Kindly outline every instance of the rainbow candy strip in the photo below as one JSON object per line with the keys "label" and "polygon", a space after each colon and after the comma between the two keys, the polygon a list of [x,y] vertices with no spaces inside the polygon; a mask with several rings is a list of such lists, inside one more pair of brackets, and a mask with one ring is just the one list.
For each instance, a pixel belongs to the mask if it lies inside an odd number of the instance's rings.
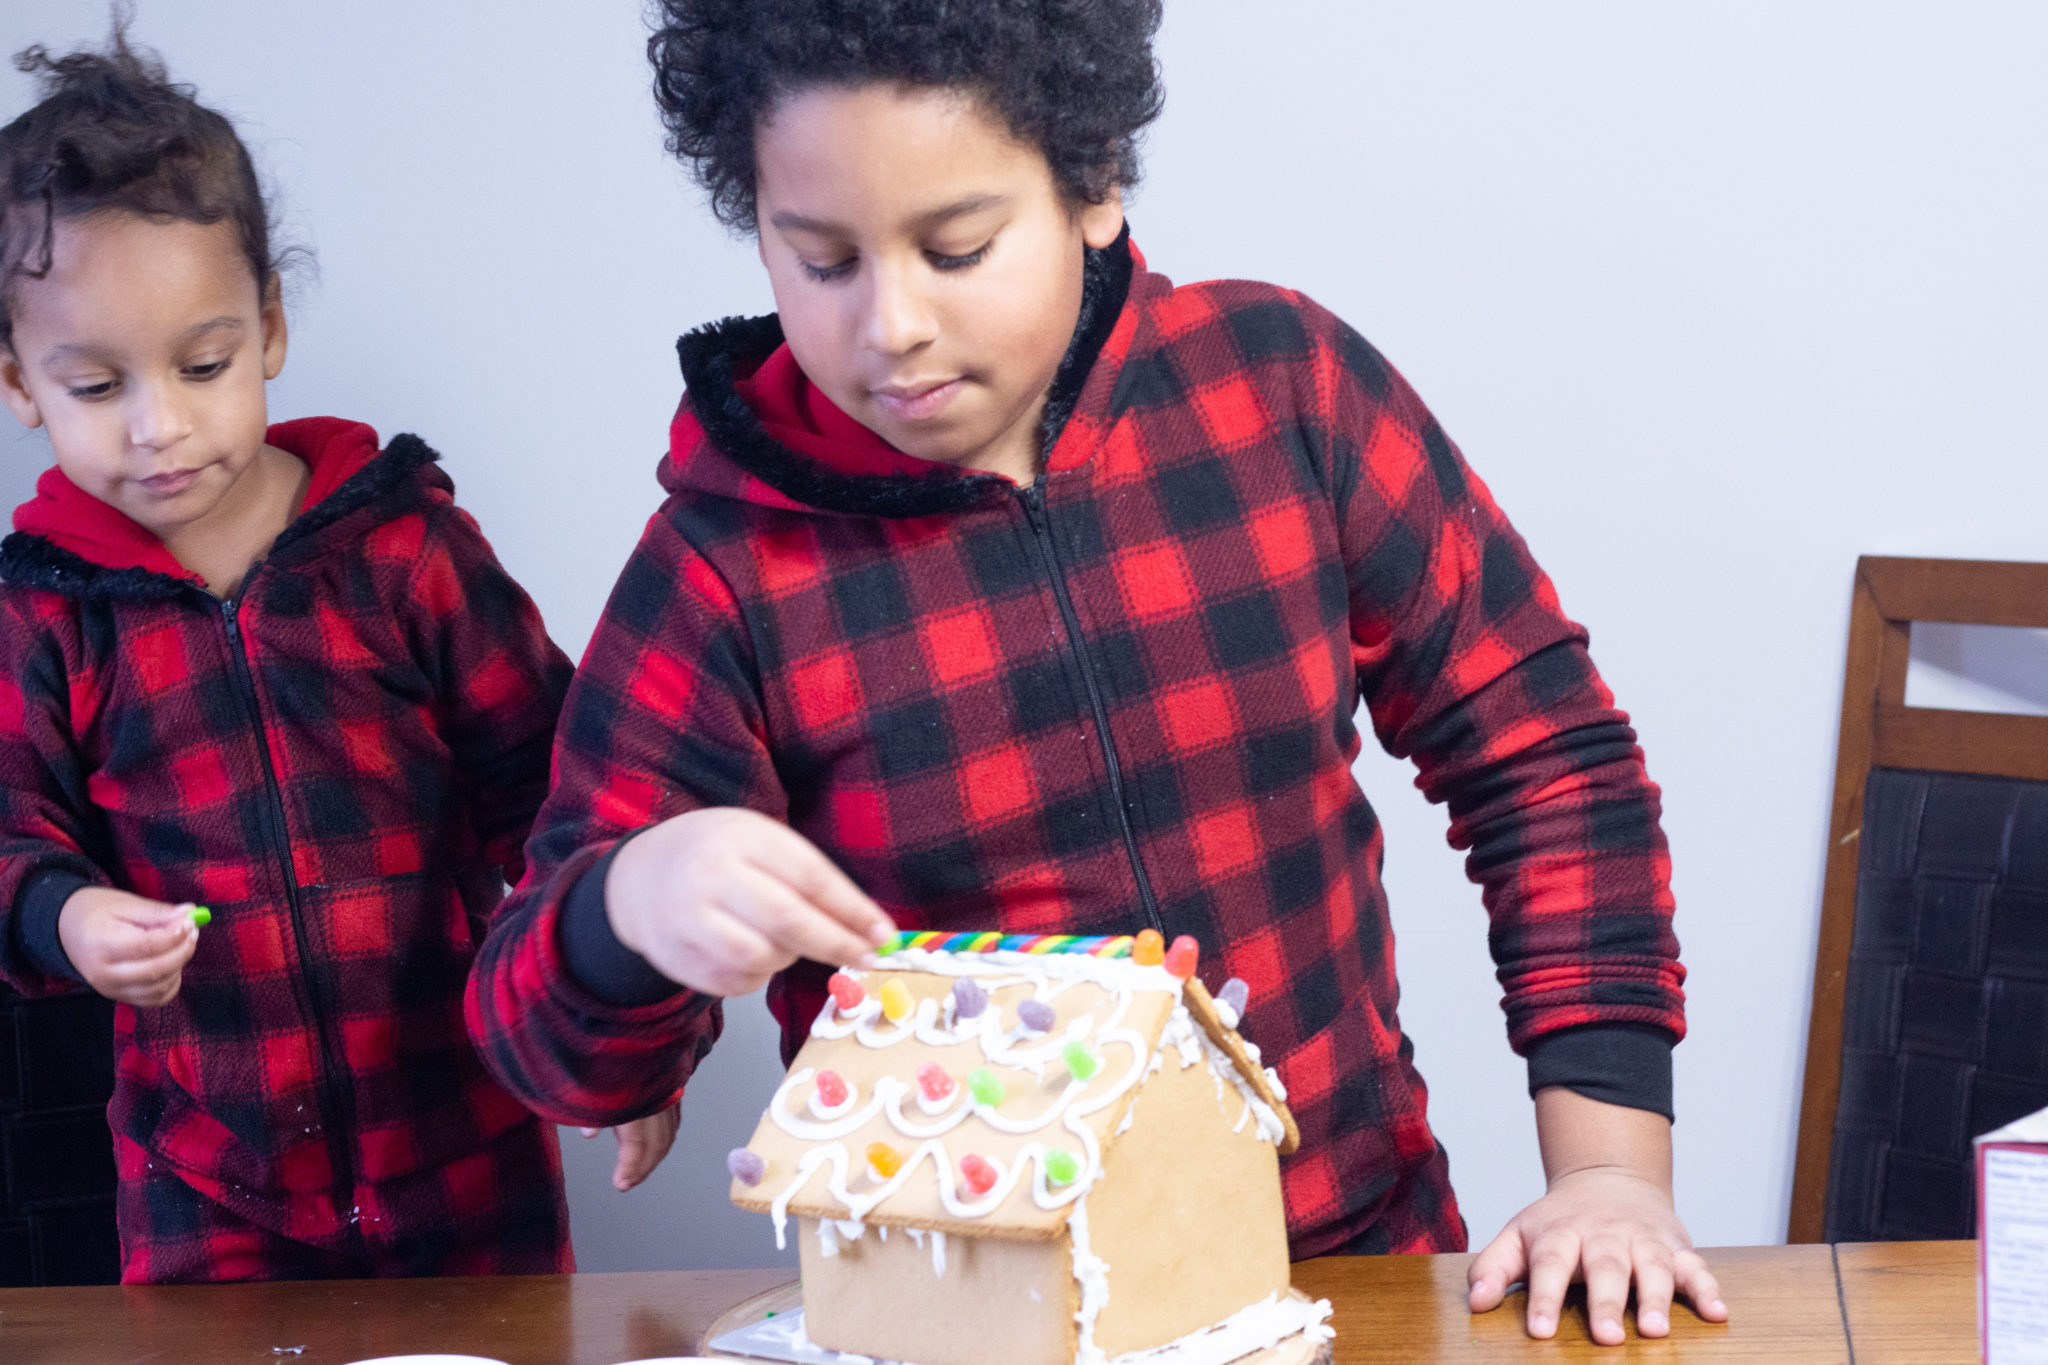
{"label": "rainbow candy strip", "polygon": [[995,933],[950,934],[925,931],[921,932],[900,932],[877,949],[878,956],[886,956],[905,949],[982,953],[1004,951],[1037,955],[1074,954],[1110,958],[1129,958],[1134,940],[1130,936],[1006,935]]}

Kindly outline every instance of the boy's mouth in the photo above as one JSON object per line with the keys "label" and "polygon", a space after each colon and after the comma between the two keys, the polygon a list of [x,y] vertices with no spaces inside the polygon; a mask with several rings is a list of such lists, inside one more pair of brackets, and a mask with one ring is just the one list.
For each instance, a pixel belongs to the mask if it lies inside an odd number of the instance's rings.
{"label": "boy's mouth", "polygon": [[871,390],[873,397],[891,416],[903,421],[916,422],[934,417],[962,388],[962,379],[955,378],[950,380],[914,382],[888,385]]}
{"label": "boy's mouth", "polygon": [[169,471],[137,480],[142,487],[157,496],[169,496],[182,491],[191,486],[203,472],[204,466]]}

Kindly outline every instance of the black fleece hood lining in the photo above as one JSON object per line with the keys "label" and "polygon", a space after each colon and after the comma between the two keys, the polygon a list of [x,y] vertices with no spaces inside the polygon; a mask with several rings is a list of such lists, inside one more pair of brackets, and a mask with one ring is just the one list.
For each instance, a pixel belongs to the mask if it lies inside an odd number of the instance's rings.
{"label": "black fleece hood lining", "polygon": [[[83,600],[162,601],[197,588],[193,583],[153,570],[134,566],[115,569],[96,564],[38,534],[16,531],[0,540],[0,579],[11,585],[40,589]],[[436,463],[440,456],[419,437],[408,433],[394,436],[381,452],[310,510],[291,523],[274,541],[265,559],[275,564],[288,550],[344,518],[382,500],[417,470]],[[435,471],[435,477],[445,486],[447,478]]]}
{"label": "black fleece hood lining", "polygon": [[[762,362],[784,341],[779,317],[773,314],[753,318],[730,317],[693,330],[678,339],[677,350],[691,408],[712,443],[743,470],[792,500],[826,511],[905,519],[960,510],[1011,484],[1000,475],[962,471],[937,463],[929,473],[846,474],[800,455],[772,437],[738,391],[735,375]],[[1049,451],[1071,416],[1095,362],[1122,312],[1133,272],[1128,223],[1110,246],[1085,252],[1082,303],[1073,338],[1056,371],[1039,423],[1039,451]]]}

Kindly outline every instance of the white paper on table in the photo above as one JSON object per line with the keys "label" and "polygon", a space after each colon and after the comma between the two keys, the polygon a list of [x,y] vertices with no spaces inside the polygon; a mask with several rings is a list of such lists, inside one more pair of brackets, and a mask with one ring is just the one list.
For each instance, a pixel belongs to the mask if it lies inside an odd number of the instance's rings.
{"label": "white paper on table", "polygon": [[1980,1197],[1980,1308],[1983,1352],[1987,1365],[2048,1365],[2048,1148],[2048,1110],[2042,1110],[1978,1138]]}
{"label": "white paper on table", "polygon": [[803,1310],[799,1307],[725,1334],[708,1343],[713,1349],[773,1361],[790,1362],[794,1365],[901,1365],[855,1354],[840,1352],[817,1346],[803,1331]]}

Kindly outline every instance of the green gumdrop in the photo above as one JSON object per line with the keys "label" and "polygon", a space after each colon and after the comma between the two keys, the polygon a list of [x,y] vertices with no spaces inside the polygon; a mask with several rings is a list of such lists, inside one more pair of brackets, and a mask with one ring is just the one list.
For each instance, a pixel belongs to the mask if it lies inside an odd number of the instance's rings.
{"label": "green gumdrop", "polygon": [[1100,1058],[1079,1040],[1069,1040],[1062,1050],[1062,1056],[1071,1076],[1078,1081],[1087,1081],[1100,1069]]}
{"label": "green gumdrop", "polygon": [[1045,1160],[1045,1170],[1048,1178],[1053,1184],[1064,1185],[1070,1184],[1079,1176],[1079,1161],[1072,1151],[1064,1149],[1055,1149],[1047,1153]]}
{"label": "green gumdrop", "polygon": [[968,1076],[969,1091],[976,1104],[991,1108],[999,1106],[1005,1098],[1006,1090],[1001,1080],[988,1067],[977,1067]]}
{"label": "green gumdrop", "polygon": [[212,914],[209,908],[205,906],[195,906],[191,912],[191,917],[195,925],[202,928],[211,923]]}

